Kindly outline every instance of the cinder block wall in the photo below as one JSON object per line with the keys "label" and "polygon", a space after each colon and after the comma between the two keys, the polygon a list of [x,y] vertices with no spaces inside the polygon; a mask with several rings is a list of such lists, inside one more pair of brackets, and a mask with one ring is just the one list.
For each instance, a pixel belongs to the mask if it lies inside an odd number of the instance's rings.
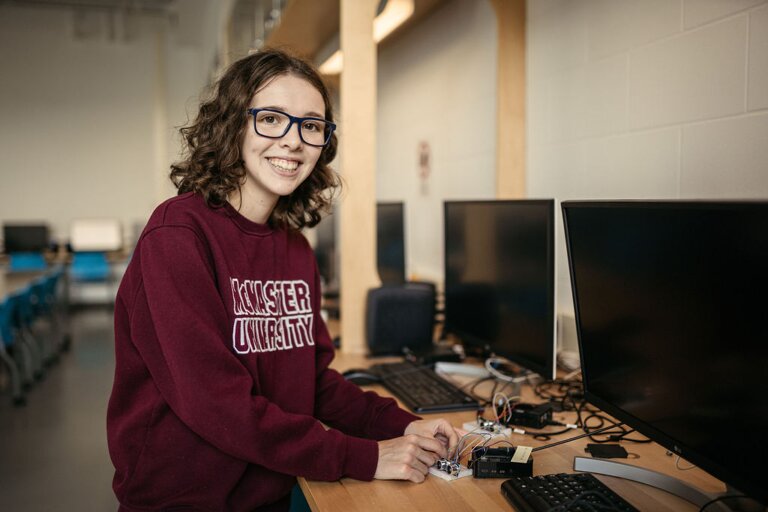
{"label": "cinder block wall", "polygon": [[[762,0],[537,0],[528,2],[527,37],[528,195],[532,197],[555,197],[559,199],[624,198],[768,198],[768,5]],[[559,220],[559,310],[573,311],[561,224]]]}

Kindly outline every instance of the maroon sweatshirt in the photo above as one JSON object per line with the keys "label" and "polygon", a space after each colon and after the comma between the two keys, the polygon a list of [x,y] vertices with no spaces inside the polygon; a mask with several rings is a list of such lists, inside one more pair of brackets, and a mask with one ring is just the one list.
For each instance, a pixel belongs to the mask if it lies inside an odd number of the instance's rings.
{"label": "maroon sweatshirt", "polygon": [[116,470],[113,486],[123,510],[162,510],[181,506],[183,510],[250,511],[278,501],[289,493],[297,476],[330,481],[346,476],[362,480],[372,480],[378,460],[377,440],[400,436],[415,416],[398,408],[393,400],[362,391],[328,367],[334,351],[325,325],[320,316],[320,288],[313,252],[301,234],[252,223],[229,205],[213,210],[196,194],[183,194],[160,205],[149,219],[118,291],[115,310],[116,371],[107,419],[109,451]]}

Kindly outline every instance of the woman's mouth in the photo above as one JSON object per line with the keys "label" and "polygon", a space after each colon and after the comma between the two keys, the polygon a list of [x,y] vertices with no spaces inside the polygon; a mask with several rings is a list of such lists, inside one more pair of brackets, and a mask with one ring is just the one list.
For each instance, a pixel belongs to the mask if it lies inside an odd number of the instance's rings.
{"label": "woman's mouth", "polygon": [[279,158],[267,158],[267,160],[273,168],[275,168],[279,173],[286,174],[293,174],[301,163],[295,160],[290,160]]}

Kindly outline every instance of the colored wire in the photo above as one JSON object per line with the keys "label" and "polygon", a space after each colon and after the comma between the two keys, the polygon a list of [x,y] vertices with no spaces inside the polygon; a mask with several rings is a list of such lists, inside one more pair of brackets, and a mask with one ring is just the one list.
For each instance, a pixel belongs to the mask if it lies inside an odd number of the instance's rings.
{"label": "colored wire", "polygon": [[692,464],[687,467],[680,467],[680,462],[681,458],[678,454],[675,457],[675,466],[678,470],[683,471],[684,471],[690,470],[696,467],[696,465]]}
{"label": "colored wire", "polygon": [[493,367],[493,364],[503,362],[503,359],[492,357],[485,360],[484,364],[485,368],[488,372],[499,380],[509,382],[517,383],[521,383],[528,380],[529,375],[523,375],[515,377],[510,376],[503,373]]}

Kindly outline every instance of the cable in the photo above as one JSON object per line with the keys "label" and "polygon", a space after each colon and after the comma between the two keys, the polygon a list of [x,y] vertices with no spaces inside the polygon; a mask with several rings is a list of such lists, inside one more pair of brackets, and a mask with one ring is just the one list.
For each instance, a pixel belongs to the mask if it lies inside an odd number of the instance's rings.
{"label": "cable", "polygon": [[493,367],[493,363],[499,363],[504,361],[500,358],[495,357],[491,357],[486,359],[484,365],[486,370],[497,379],[505,382],[520,383],[524,382],[528,379],[529,375],[523,375],[516,377],[512,377],[504,374]]}
{"label": "cable", "polygon": [[[627,438],[634,430],[622,427],[623,424],[601,414],[599,410],[589,405],[584,399],[583,383],[578,380],[555,379],[557,380],[541,382],[533,386],[536,396],[551,403],[559,403],[561,411],[575,411],[577,415],[576,426],[583,429],[593,442],[598,443],[619,442],[624,441],[640,443],[650,443],[650,439]],[[518,397],[508,398],[502,404],[496,401],[498,397],[507,398],[502,392],[507,386],[520,382],[523,377],[513,378],[502,374],[491,365],[501,359],[491,357],[485,361],[486,369],[494,376],[479,379],[466,385],[471,387],[468,393],[478,400],[484,406],[492,406],[496,421],[507,425]],[[554,431],[537,431],[514,428],[515,433],[529,435],[538,440],[549,441],[552,437],[570,432],[574,428],[568,427]],[[494,383],[490,401],[475,395],[476,386],[494,378],[504,383],[501,390],[497,391],[498,382]],[[558,422],[550,422],[549,425],[558,426],[566,426]],[[594,437],[601,433],[608,437],[600,438]],[[599,424],[590,426],[590,420]]]}
{"label": "cable", "polygon": [[[473,398],[476,399],[481,406],[485,407],[490,404],[490,399],[482,397],[475,393],[476,387],[482,383],[491,380],[495,380],[494,377],[489,376],[487,377],[481,377],[464,385],[460,389],[465,392]],[[468,386],[471,388],[467,390]]]}
{"label": "cable", "polygon": [[534,387],[534,392],[536,396],[553,404],[559,405],[560,410],[565,411],[572,411],[577,409],[580,403],[584,402],[584,396],[583,385],[581,381],[575,380],[555,379],[557,380],[541,382]]}
{"label": "cable", "polygon": [[714,504],[718,502],[723,501],[730,499],[746,499],[754,501],[760,505],[758,501],[745,495],[724,495],[713,499],[705,503],[699,510],[699,512],[703,512],[709,507]]}
{"label": "cable", "polygon": [[563,377],[563,380],[568,381],[574,378],[581,373],[581,369],[579,368],[578,368],[567,374]]}
{"label": "cable", "polygon": [[675,466],[678,470],[683,471],[691,470],[692,469],[696,467],[696,465],[692,464],[690,466],[686,467],[680,467],[680,462],[681,458],[678,454],[675,457]]}
{"label": "cable", "polygon": [[[453,463],[459,463],[467,447],[464,445],[469,437],[474,436],[480,437],[484,440],[483,443],[484,443],[491,439],[492,435],[485,433],[476,431],[479,429],[474,430],[469,432],[460,438],[457,444],[453,459]],[[476,446],[481,443],[479,441],[472,446],[472,447]]]}
{"label": "cable", "polygon": [[[588,433],[583,434],[573,437],[569,438],[546,445],[541,446],[533,448],[532,452],[538,451],[556,446],[563,444],[586,437],[590,437],[590,436],[615,427],[617,425],[610,425],[610,426]],[[620,422],[619,425],[623,425]]]}
{"label": "cable", "polygon": [[[577,414],[581,425],[585,432],[590,432],[590,439],[596,443],[602,443],[626,441],[637,443],[651,443],[650,439],[640,439],[625,437],[636,431],[634,429],[622,428],[623,423],[614,420],[601,414],[594,412],[589,415],[582,420],[581,415],[581,411],[577,409]],[[599,429],[603,434],[609,436],[602,440],[594,437],[598,432],[594,428]],[[594,427],[588,425],[589,420],[594,418],[601,422]],[[610,423],[609,428],[616,428],[618,430],[611,432],[606,432],[608,428],[602,428],[606,423]]]}

